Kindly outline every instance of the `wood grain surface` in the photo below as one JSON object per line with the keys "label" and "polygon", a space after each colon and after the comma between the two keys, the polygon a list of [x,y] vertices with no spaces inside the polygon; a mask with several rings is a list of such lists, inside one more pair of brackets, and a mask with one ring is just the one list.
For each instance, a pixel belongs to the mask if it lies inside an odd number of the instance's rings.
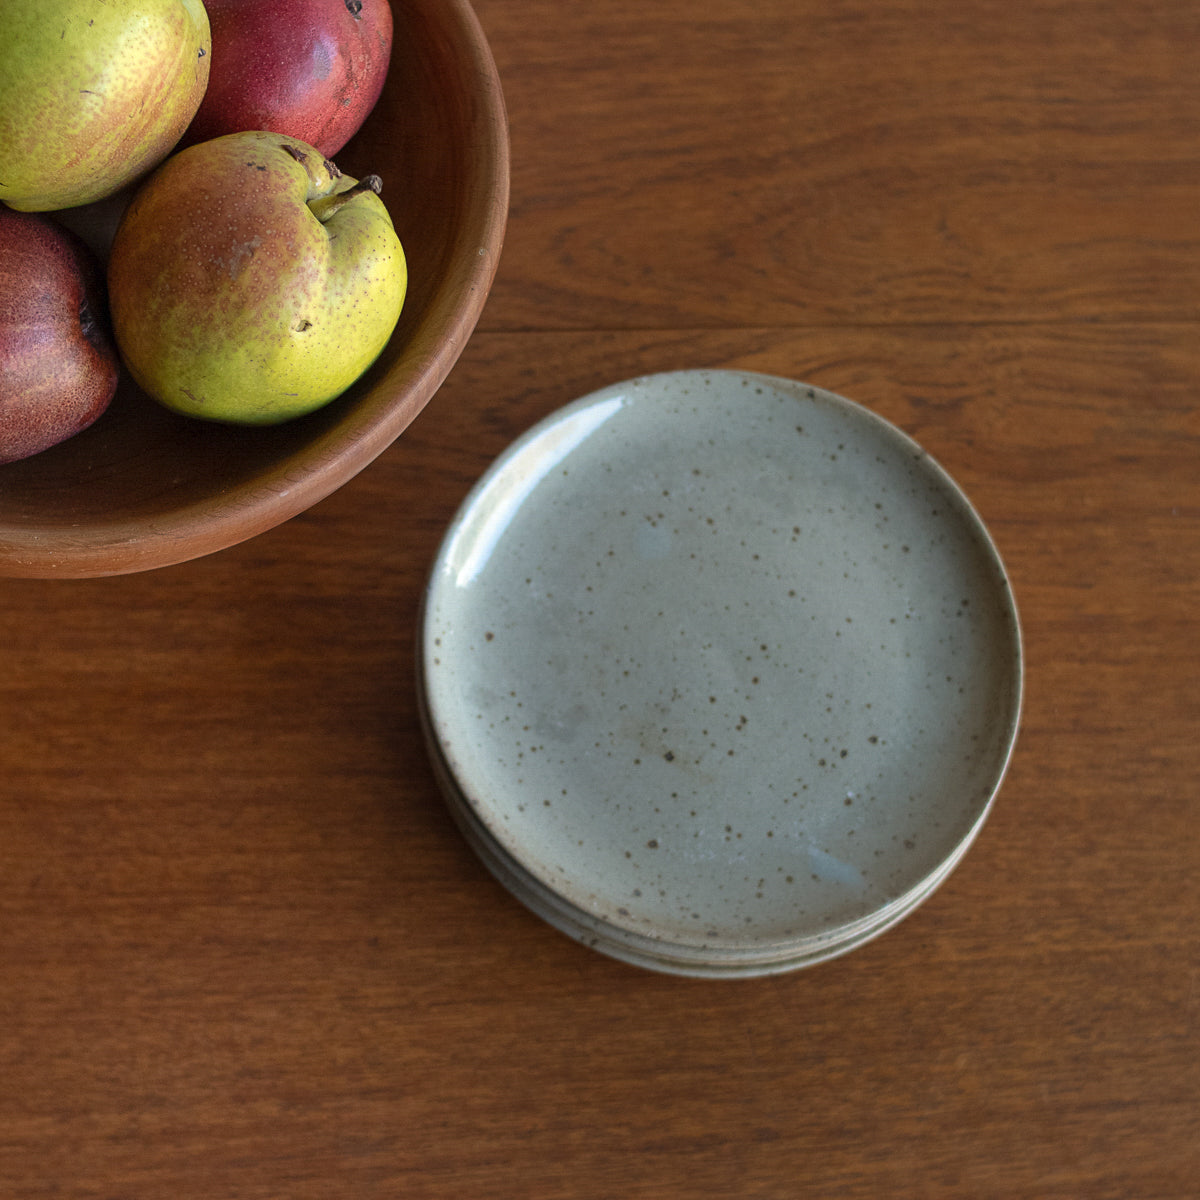
{"label": "wood grain surface", "polygon": [[[435,402],[378,462],[303,516],[225,553],[143,575],[70,582],[0,580],[0,1196],[5,1200],[650,1200],[929,1197],[1184,1200],[1200,1195],[1200,629],[1200,9],[1192,2],[713,0],[478,0],[506,90],[513,136],[512,212],[500,271],[480,326]],[[900,926],[845,958],[772,979],[715,983],[660,976],[601,957],[551,930],[496,885],[459,837],[436,791],[417,727],[412,646],[421,588],[444,527],[475,478],[513,437],[568,399],[639,372],[698,366],[751,368],[806,380],[861,401],[914,435],[962,484],[991,528],[1013,578],[1027,645],[1027,701],[1013,767],[980,839],[942,888]]]}

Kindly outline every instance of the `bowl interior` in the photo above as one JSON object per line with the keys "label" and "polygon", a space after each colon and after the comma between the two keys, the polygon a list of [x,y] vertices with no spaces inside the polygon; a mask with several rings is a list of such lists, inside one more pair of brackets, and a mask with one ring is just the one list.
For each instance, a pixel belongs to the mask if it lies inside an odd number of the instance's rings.
{"label": "bowl interior", "polygon": [[179,562],[227,547],[287,520],[341,486],[385,449],[433,397],[473,329],[491,286],[501,246],[508,203],[508,137],[502,94],[493,59],[467,0],[392,0],[396,31],[391,68],[379,103],[355,138],[335,158],[342,170],[353,176],[376,173],[408,259],[409,288],[400,321],[383,353],[369,371],[338,400],[308,417],[274,427],[240,428],[182,418],[156,405],[124,375],[111,407],[91,428],[37,456],[0,467],[0,576],[78,577],[125,573]]}

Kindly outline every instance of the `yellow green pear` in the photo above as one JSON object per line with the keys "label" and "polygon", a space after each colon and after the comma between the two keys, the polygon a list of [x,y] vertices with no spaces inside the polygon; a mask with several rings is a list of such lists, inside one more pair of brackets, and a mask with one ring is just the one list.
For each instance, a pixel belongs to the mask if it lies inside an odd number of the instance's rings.
{"label": "yellow green pear", "polygon": [[114,330],[122,356],[138,386],[167,407],[190,416],[240,424],[273,424],[314,411],[345,391],[378,358],[398,321],[407,288],[407,260],[373,175],[358,182],[306,143],[278,134],[256,131],[232,134],[192,146],[172,156],[138,189],[118,228],[110,254],[108,282]]}
{"label": "yellow green pear", "polygon": [[57,0],[50,4],[4,0],[0,5],[0,200],[22,212],[64,209],[103,199],[147,173],[167,155],[185,131],[205,94],[209,75],[211,32],[202,0]]}

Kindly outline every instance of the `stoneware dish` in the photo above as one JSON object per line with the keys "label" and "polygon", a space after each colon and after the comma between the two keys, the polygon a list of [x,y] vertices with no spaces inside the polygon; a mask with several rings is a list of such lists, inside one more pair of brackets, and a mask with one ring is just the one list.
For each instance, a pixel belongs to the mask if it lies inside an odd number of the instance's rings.
{"label": "stoneware dish", "polygon": [[480,858],[512,893],[557,928],[605,953],[647,967],[688,975],[741,976],[795,969],[860,946],[912,912],[957,866],[986,818],[1014,747],[1021,701],[1022,649],[1017,612],[1002,563],[981,520],[946,472],[901,431],[857,404],[804,384],[739,372],[681,372],[635,379],[578,400],[534,427],[493,464],[454,518],[430,575],[419,634],[420,691],[431,757],[453,814]]}
{"label": "stoneware dish", "polygon": [[[125,378],[110,408],[93,427],[30,460],[0,466],[0,576],[79,577],[126,573],[176,563],[226,548],[289,519],[337,489],[386,449],[434,396],[474,329],[492,282],[503,238],[509,195],[509,143],[504,103],[495,65],[479,23],[466,0],[393,0],[395,49],[381,101],[355,137],[335,158],[349,175],[377,174],[408,260],[409,288],[400,322],[380,359],[344,396],[316,414],[284,425],[250,430],[179,418],[150,401]],[[62,215],[103,254],[118,215],[112,204],[98,213]]]}

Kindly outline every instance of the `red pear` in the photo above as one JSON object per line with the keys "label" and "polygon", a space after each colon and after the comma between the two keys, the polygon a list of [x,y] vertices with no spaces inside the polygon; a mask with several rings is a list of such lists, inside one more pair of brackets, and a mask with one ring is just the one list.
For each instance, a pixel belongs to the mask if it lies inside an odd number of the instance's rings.
{"label": "red pear", "polygon": [[0,463],[9,463],[41,452],[90,426],[107,408],[115,392],[119,370],[117,353],[109,329],[102,269],[96,257],[80,239],[46,216],[21,213],[0,206]]}
{"label": "red pear", "polygon": [[394,26],[388,0],[291,0],[285,5],[256,0],[205,0],[213,38],[208,90],[183,140],[184,146],[230,133],[263,130],[292,136],[318,149],[327,158],[334,156],[360,127],[379,99],[389,63]]}

